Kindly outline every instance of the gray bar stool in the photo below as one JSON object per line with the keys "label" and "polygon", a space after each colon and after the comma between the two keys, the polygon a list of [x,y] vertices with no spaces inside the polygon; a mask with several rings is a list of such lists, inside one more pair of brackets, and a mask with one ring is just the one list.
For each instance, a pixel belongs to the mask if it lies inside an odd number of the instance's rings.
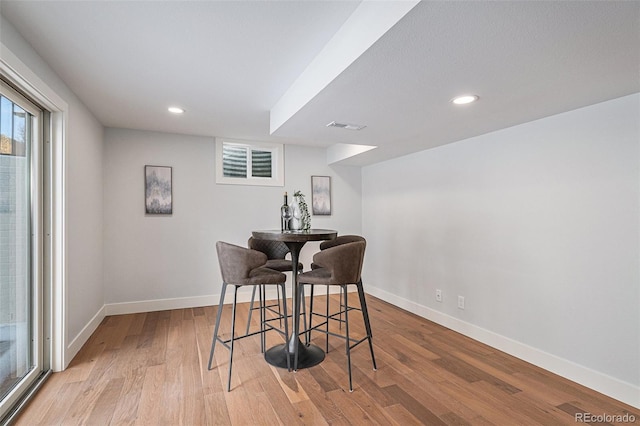
{"label": "gray bar stool", "polygon": [[[250,237],[248,241],[248,248],[259,251],[263,253],[267,256],[267,262],[265,267],[280,272],[293,272],[293,265],[291,260],[285,258],[290,251],[289,247],[283,241],[278,241],[258,239]],[[280,304],[280,293],[278,286],[277,303],[264,306],[266,309],[276,314],[282,318],[282,314]],[[260,308],[255,308],[254,303],[257,288],[254,287],[251,298],[246,333],[249,333],[252,315],[253,311]],[[306,328],[306,310],[303,302],[302,308],[302,312],[304,323],[304,328]],[[260,304],[264,299],[264,294],[262,291],[259,295]],[[303,264],[299,262],[298,270],[303,271]],[[304,291],[301,296],[304,301]]]}
{"label": "gray bar stool", "polygon": [[[258,334],[261,334],[261,351],[265,351],[265,333],[270,330],[274,330],[288,338],[286,298],[286,274],[266,268],[267,256],[261,252],[219,241],[216,246],[221,273],[223,281],[208,365],[208,369],[211,370],[215,348],[218,341],[230,351],[229,360],[227,391],[230,391],[234,342],[240,339]],[[259,287],[262,295],[266,285],[276,285],[281,288],[283,299],[283,316],[267,320],[265,313],[264,299],[260,298],[260,330],[239,336],[235,335],[236,310],[238,289],[243,286],[253,286],[254,290]],[[224,304],[226,290],[228,285],[234,285],[234,292],[232,308],[231,333],[230,339],[224,340],[219,335],[220,320]],[[280,320],[284,317],[284,331],[270,324],[273,320]],[[286,366],[291,370],[289,361]]]}
{"label": "gray bar stool", "polygon": [[[312,286],[312,293],[314,285],[340,286],[343,301],[338,312],[329,315],[328,308],[326,314],[317,313],[310,309],[310,317],[308,333],[316,331],[344,339],[347,358],[349,378],[349,390],[353,392],[351,365],[351,350],[364,341],[368,341],[374,370],[377,369],[373,348],[371,327],[361,278],[361,274],[366,244],[363,237],[361,240],[339,244],[316,253],[312,259],[317,268],[299,275],[299,284]],[[361,310],[366,332],[366,336],[359,340],[352,338],[349,333],[349,313],[353,310]],[[348,285],[356,285],[360,301],[360,308],[349,306],[347,289]],[[329,331],[329,324],[330,320],[344,322],[345,326],[345,335]],[[315,315],[324,318],[323,322],[315,326],[312,325],[312,319]],[[344,314],[344,321],[335,318]]]}

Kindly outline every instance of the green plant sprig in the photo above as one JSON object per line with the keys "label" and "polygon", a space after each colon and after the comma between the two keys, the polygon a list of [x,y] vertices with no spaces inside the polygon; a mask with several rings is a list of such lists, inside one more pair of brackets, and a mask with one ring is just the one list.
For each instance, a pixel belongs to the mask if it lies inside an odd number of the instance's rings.
{"label": "green plant sprig", "polygon": [[304,195],[300,190],[294,191],[294,196],[297,200],[301,212],[302,230],[310,230],[310,216],[307,205],[305,200]]}

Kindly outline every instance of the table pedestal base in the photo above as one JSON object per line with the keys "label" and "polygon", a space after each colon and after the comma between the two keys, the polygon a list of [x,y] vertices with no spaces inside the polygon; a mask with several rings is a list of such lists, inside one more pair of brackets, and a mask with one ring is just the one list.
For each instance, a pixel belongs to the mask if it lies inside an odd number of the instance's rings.
{"label": "table pedestal base", "polygon": [[289,366],[294,369],[294,353],[293,348],[298,347],[298,358],[297,369],[312,367],[323,361],[325,357],[324,351],[315,345],[304,346],[300,341],[300,327],[299,323],[301,299],[298,277],[299,254],[306,242],[329,240],[336,238],[338,231],[330,230],[311,229],[304,231],[252,231],[252,237],[259,239],[284,242],[290,250],[292,266],[292,302],[293,306],[292,319],[292,326],[288,343],[275,346],[265,352],[265,360],[272,365],[283,368],[287,368],[287,360],[291,361]]}
{"label": "table pedestal base", "polygon": [[[298,369],[308,368],[316,365],[322,362],[325,358],[325,354],[323,350],[317,346],[313,345],[306,346],[300,342],[298,352]],[[292,370],[294,367],[294,355],[286,350],[288,345],[280,344],[267,350],[264,356],[267,362],[272,365],[283,368],[287,368],[287,357],[289,357]]]}

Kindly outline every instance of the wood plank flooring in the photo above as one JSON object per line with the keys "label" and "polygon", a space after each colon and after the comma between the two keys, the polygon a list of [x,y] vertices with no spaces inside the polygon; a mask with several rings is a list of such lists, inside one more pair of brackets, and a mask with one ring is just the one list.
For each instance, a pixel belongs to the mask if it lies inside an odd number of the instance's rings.
{"label": "wood plank flooring", "polygon": [[[205,307],[107,317],[64,372],[54,373],[16,421],[17,425],[324,425],[370,424],[395,425],[423,424],[432,425],[550,425],[576,424],[576,413],[619,415],[631,414],[640,425],[640,411],[541,369],[372,297],[368,296],[378,370],[374,372],[366,342],[352,352],[354,392],[349,394],[344,341],[331,337],[328,356],[320,365],[293,373],[267,365],[260,351],[260,337],[256,336],[238,341],[235,348],[231,392],[226,392],[228,350],[217,346],[213,370],[206,369],[217,307]],[[352,312],[350,319],[352,336],[364,336],[361,316]],[[238,309],[239,329],[244,330],[249,304],[241,304]],[[221,327],[229,331],[231,308],[223,309]],[[280,336],[271,331],[267,338],[267,347],[283,342]],[[313,342],[324,348],[324,336],[316,334]],[[331,296],[332,306],[337,307],[337,296]],[[257,327],[257,315],[253,316],[252,327]],[[320,296],[316,306],[325,306]],[[357,304],[357,296],[348,299]]]}

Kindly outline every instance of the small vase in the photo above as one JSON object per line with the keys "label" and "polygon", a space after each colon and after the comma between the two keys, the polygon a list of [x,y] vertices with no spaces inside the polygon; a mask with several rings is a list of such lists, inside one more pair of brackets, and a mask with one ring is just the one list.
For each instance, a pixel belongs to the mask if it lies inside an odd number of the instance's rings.
{"label": "small vase", "polygon": [[303,227],[302,217],[302,213],[298,201],[294,196],[294,201],[291,203],[290,208],[292,215],[290,226],[292,230],[301,230]]}

